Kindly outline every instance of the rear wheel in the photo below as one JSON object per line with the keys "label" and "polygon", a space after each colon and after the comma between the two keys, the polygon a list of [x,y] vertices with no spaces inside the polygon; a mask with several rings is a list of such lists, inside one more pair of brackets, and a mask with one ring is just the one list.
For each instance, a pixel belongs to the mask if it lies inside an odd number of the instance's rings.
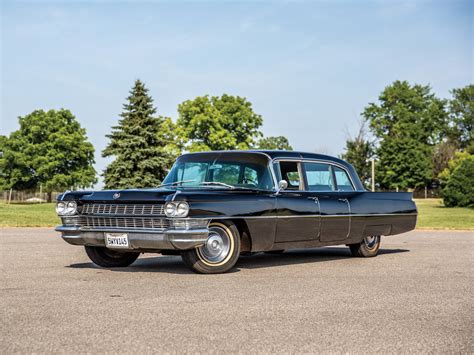
{"label": "rear wheel", "polygon": [[381,240],[381,236],[368,236],[363,239],[362,242],[355,244],[350,244],[349,247],[353,256],[360,257],[373,257],[377,255],[380,247]]}
{"label": "rear wheel", "polygon": [[240,251],[240,235],[238,230],[232,222],[223,221],[221,222],[214,222],[209,225],[209,234],[206,242],[204,245],[194,249],[188,250],[182,252],[182,258],[185,264],[192,270],[198,273],[208,274],[217,273],[223,273],[229,270],[234,266],[238,259]]}
{"label": "rear wheel", "polygon": [[136,252],[123,252],[112,250],[108,248],[104,247],[89,246],[85,246],[85,249],[88,256],[96,265],[103,267],[125,267],[131,265],[138,257],[140,253]]}

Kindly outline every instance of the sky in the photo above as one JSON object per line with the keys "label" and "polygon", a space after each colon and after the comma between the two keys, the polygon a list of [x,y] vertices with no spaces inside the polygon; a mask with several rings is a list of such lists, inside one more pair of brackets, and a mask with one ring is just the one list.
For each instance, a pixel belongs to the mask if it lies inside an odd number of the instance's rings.
{"label": "sky", "polygon": [[73,112],[96,148],[96,169],[100,174],[110,160],[101,158],[101,152],[108,142],[105,136],[117,122],[124,102],[135,79],[141,79],[150,90],[159,114],[177,119],[177,104],[200,95],[220,95],[224,93],[246,97],[264,120],[262,130],[265,135],[285,135],[296,150],[338,155],[342,153],[347,138],[357,132],[361,113],[368,103],[375,102],[383,88],[397,80],[430,85],[438,97],[449,98],[452,89],[473,83],[473,1],[240,1],[18,1],[0,0],[1,19],[0,134],[7,134],[19,128],[18,119],[34,110],[67,108]]}

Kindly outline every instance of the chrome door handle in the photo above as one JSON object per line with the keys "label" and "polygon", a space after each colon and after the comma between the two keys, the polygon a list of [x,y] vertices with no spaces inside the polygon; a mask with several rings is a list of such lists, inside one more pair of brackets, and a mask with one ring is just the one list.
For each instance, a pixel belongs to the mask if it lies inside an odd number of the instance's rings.
{"label": "chrome door handle", "polygon": [[345,198],[339,198],[338,201],[342,202],[346,202],[347,204],[348,200]]}

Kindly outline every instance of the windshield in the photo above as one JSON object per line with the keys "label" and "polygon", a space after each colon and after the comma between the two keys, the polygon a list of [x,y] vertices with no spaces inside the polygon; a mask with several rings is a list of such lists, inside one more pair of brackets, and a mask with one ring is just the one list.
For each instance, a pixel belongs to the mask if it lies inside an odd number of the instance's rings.
{"label": "windshield", "polygon": [[273,190],[273,183],[268,166],[268,160],[264,155],[247,153],[206,153],[202,154],[193,154],[181,156],[176,162],[171,170],[163,182],[163,185],[167,185],[179,187],[205,187],[229,189],[232,188],[244,188],[268,190]]}

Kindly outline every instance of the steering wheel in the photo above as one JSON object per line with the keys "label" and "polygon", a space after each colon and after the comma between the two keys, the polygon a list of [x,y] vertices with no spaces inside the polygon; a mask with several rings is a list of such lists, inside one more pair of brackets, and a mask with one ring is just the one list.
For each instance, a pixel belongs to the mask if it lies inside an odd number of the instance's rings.
{"label": "steering wheel", "polygon": [[254,181],[246,177],[245,176],[242,180],[242,183],[247,184],[253,185],[254,187],[258,187],[258,184]]}

